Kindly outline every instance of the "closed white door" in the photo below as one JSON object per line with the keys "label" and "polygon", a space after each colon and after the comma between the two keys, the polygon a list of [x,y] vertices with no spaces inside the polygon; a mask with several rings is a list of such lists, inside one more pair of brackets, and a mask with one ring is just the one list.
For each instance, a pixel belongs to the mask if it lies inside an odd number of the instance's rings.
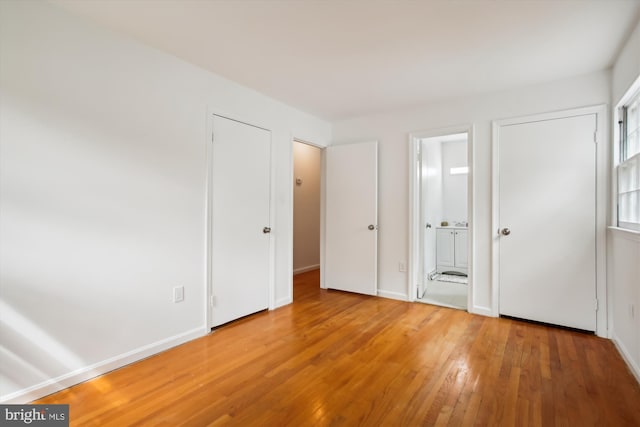
{"label": "closed white door", "polygon": [[269,283],[271,274],[270,257],[270,154],[271,136],[269,131],[253,126],[218,116],[214,116],[213,132],[212,197],[212,242],[211,263],[212,327],[220,325],[239,318],[269,308]]}
{"label": "closed white door", "polygon": [[326,186],[325,283],[327,288],[373,295],[377,293],[377,142],[333,146],[326,148]]}
{"label": "closed white door", "polygon": [[499,310],[501,314],[553,324],[594,331],[596,326],[595,298],[596,294],[596,145],[593,140],[596,129],[596,114],[590,114],[502,126],[499,129],[499,226],[496,237],[499,241]]}

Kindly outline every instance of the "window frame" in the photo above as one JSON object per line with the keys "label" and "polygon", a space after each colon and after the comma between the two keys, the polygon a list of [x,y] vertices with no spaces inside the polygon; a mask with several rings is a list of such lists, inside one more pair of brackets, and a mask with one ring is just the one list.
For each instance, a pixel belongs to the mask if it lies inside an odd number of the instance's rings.
{"label": "window frame", "polygon": [[628,127],[629,120],[628,113],[628,107],[636,102],[640,103],[640,75],[636,80],[622,98],[615,109],[615,120],[618,124],[614,137],[618,144],[614,144],[614,153],[613,162],[615,182],[613,198],[613,202],[615,210],[615,226],[621,229],[637,232],[640,232],[640,214],[638,212],[637,221],[628,222],[620,220],[620,209],[621,197],[626,194],[638,192],[636,205],[640,205],[640,186],[636,189],[621,191],[621,179],[621,174],[625,168],[629,166],[633,168],[633,163],[638,163],[635,166],[636,170],[640,170],[640,152],[633,153],[629,153]]}

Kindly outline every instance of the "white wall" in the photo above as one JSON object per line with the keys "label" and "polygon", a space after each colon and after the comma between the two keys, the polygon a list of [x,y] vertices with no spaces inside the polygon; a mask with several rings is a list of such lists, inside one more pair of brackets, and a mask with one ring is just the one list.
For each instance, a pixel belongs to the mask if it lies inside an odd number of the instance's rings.
{"label": "white wall", "polygon": [[639,381],[640,381],[640,256],[640,233],[635,233],[618,230],[609,230],[608,237],[608,280],[610,300],[612,326],[611,331],[611,337],[624,357]]}
{"label": "white wall", "polygon": [[[331,138],[331,125],[175,58],[97,28],[46,2],[0,2],[0,236],[0,399],[21,403],[205,333],[206,253],[206,175],[211,111],[271,129],[274,149],[276,218],[273,225],[276,250],[276,302],[290,301],[292,236],[291,199],[291,135],[325,145]],[[172,303],[172,287],[179,285],[185,288],[185,302]]]}
{"label": "white wall", "polygon": [[615,106],[635,80],[640,74],[640,23],[639,21],[617,58],[612,69],[612,96],[613,106]]}
{"label": "white wall", "polygon": [[468,222],[467,197],[467,174],[451,175],[450,169],[456,167],[462,167],[467,166],[467,145],[466,141],[445,141],[442,146],[442,159],[443,166],[442,170],[443,178],[443,219],[453,225],[457,222]]}
{"label": "white wall", "polygon": [[474,198],[473,215],[469,222],[474,221],[473,277],[474,289],[470,311],[490,314],[492,310],[491,285],[491,120],[610,102],[610,77],[608,72],[604,71],[554,82],[496,93],[443,102],[419,109],[360,117],[334,123],[334,140],[337,144],[353,141],[374,139],[379,141],[379,223],[379,288],[387,293],[407,294],[407,274],[398,271],[398,261],[408,259],[408,198],[409,176],[408,133],[457,125],[474,124],[472,151],[474,161],[472,165]]}
{"label": "white wall", "polygon": [[294,221],[293,266],[294,274],[319,268],[320,262],[320,223],[321,201],[320,195],[321,187],[321,168],[322,152],[319,148],[299,142],[294,142],[293,152],[294,156],[294,181],[301,178],[302,184],[294,183]]}
{"label": "white wall", "polygon": [[[608,233],[608,253],[607,278],[609,301],[610,323],[610,335],[640,382],[640,240],[640,233],[610,229]],[[633,83],[640,75],[640,22],[634,31],[614,64],[612,75],[612,106],[617,105]],[[612,137],[612,143],[617,145],[617,140]],[[611,224],[615,226],[615,219],[611,219]]]}

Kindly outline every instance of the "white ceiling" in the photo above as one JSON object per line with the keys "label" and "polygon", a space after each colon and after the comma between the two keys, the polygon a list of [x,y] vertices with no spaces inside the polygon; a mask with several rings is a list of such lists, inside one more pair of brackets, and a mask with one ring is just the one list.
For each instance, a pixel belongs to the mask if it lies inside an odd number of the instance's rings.
{"label": "white ceiling", "polygon": [[329,120],[338,120],[357,115],[417,106],[448,98],[472,95],[553,80],[608,68],[638,19],[640,11],[640,0],[404,0],[388,1],[288,0],[140,0],[114,1],[52,0],[70,11],[298,108]]}

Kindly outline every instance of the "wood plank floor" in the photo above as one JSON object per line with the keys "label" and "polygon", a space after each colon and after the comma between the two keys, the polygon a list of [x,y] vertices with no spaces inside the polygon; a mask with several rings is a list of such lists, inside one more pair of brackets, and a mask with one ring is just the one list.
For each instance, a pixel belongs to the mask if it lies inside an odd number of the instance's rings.
{"label": "wood plank floor", "polygon": [[111,373],[47,397],[35,403],[70,403],[71,425],[83,426],[176,425],[297,426],[393,426],[468,425],[491,426],[531,425],[536,426],[640,426],[640,388],[610,341],[589,335],[510,320],[481,317],[458,310],[319,289],[317,271],[295,276],[295,304],[269,312],[263,312],[226,326],[209,335]]}

